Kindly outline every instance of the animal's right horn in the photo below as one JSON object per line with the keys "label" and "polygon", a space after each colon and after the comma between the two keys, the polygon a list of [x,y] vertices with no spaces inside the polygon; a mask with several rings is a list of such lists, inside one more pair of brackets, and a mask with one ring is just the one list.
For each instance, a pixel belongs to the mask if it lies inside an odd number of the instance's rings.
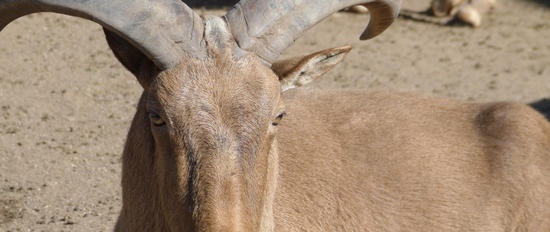
{"label": "animal's right horn", "polygon": [[225,17],[231,29],[239,48],[256,54],[262,58],[268,63],[274,62],[284,49],[291,45],[303,32],[333,13],[342,9],[353,5],[362,4],[367,7],[372,16],[367,27],[360,37],[363,40],[372,38],[383,32],[394,20],[397,16],[401,5],[401,0],[280,0],[276,1],[254,0],[242,0],[224,16]]}
{"label": "animal's right horn", "polygon": [[203,25],[202,19],[181,1],[177,0],[134,0],[130,1],[110,0],[0,0],[0,31],[12,21],[24,15],[39,12],[55,12],[79,17],[95,21],[129,42],[149,58],[160,69],[165,69],[175,66],[185,54],[195,55],[204,52],[204,46],[202,41]]}

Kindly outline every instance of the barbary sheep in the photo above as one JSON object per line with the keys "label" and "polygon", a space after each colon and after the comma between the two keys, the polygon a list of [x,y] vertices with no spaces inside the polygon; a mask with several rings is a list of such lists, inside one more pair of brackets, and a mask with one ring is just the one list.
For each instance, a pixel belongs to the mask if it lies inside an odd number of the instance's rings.
{"label": "barbary sheep", "polygon": [[361,38],[366,39],[379,35],[395,20],[401,1],[383,0],[295,1],[242,0],[222,17],[202,18],[178,0],[135,0],[130,2],[115,0],[0,0],[0,29],[19,16],[41,11],[59,12],[92,20],[103,25],[109,45],[122,64],[135,75],[143,90],[124,150],[122,173],[123,205],[115,230],[120,231],[514,231],[550,231],[550,124],[539,114],[527,106],[513,103],[470,103],[387,92],[369,92],[350,90],[322,91],[299,87],[321,76],[341,61],[351,48],[347,46],[323,50],[309,55],[282,60],[278,60],[280,53],[306,30],[327,16],[348,6],[364,3],[373,16]]}

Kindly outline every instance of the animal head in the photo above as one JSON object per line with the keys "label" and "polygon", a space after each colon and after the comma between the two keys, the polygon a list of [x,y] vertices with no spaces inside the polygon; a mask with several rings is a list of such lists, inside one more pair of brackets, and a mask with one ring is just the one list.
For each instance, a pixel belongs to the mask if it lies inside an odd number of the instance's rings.
{"label": "animal head", "polygon": [[285,115],[281,92],[308,83],[331,69],[350,51],[350,47],[340,47],[282,61],[276,61],[280,54],[306,30],[327,16],[343,8],[360,3],[365,4],[372,14],[368,27],[361,36],[362,40],[372,38],[386,29],[397,15],[400,2],[388,0],[338,1],[241,1],[224,16],[203,19],[181,2],[174,0],[135,0],[130,4],[124,1],[99,0],[95,1],[75,0],[71,1],[51,0],[30,1],[0,0],[0,29],[19,16],[41,11],[56,12],[91,19],[104,27],[107,40],[116,57],[135,76],[144,89],[135,118],[129,133],[123,159],[123,208],[117,226],[119,230],[148,230],[254,231],[271,229],[271,205],[276,184],[278,153],[275,133],[279,122]]}

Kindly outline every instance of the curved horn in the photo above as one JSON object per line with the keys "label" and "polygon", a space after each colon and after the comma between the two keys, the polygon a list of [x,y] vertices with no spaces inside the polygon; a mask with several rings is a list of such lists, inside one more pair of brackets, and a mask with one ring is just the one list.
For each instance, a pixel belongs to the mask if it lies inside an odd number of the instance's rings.
{"label": "curved horn", "polygon": [[195,54],[200,53],[203,47],[202,41],[203,26],[202,19],[183,3],[178,0],[157,0],[153,1],[147,0],[119,1],[111,0],[0,0],[0,31],[12,21],[24,15],[39,12],[55,12],[79,17],[95,21],[129,42],[154,62],[159,69],[167,69],[177,64],[185,53]]}
{"label": "curved horn", "polygon": [[365,31],[361,34],[360,39],[364,40],[372,38],[384,31],[394,20],[397,16],[400,8],[401,0],[321,0],[317,1],[299,0],[265,1],[261,0],[242,0],[224,16],[227,21],[238,45],[242,49],[255,53],[269,63],[273,63],[281,53],[285,49],[293,43],[303,32],[333,13],[346,7],[360,4],[364,4],[371,13],[371,19]]}

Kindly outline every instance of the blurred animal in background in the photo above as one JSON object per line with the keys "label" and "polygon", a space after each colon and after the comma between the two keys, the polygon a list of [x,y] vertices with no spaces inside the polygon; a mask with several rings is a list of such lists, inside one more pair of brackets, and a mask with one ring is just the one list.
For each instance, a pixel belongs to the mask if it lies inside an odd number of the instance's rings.
{"label": "blurred animal in background", "polygon": [[451,18],[465,23],[470,25],[474,27],[479,27],[482,22],[482,14],[486,13],[494,9],[496,5],[496,0],[432,0],[431,5],[431,13],[436,17],[451,17]]}
{"label": "blurred animal in background", "polygon": [[[482,15],[491,11],[496,7],[496,0],[431,0],[430,8],[425,11],[420,12],[404,9],[400,12],[400,16],[411,19],[444,25],[453,24],[457,22],[469,25],[473,27],[479,27],[482,22]],[[355,13],[364,14],[369,12],[363,5],[356,5],[345,9],[345,11]]]}

